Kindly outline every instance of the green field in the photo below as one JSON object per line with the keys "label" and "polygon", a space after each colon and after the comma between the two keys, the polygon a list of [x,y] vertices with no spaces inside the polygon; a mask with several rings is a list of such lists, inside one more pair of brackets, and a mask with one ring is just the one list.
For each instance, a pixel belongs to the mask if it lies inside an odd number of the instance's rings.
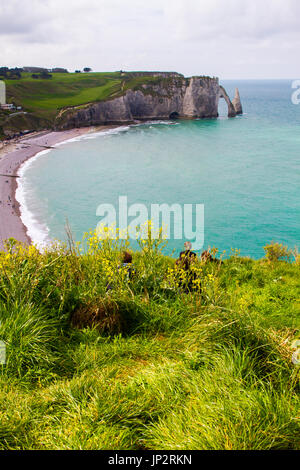
{"label": "green field", "polygon": [[154,77],[136,77],[130,73],[122,74],[119,71],[114,73],[98,73],[78,74],[72,73],[66,74],[54,73],[51,79],[33,79],[30,73],[22,73],[22,78],[19,80],[5,80],[7,87],[7,101],[12,102],[22,106],[25,111],[33,113],[36,116],[46,119],[51,123],[60,110],[66,107],[78,106],[111,98],[121,95],[126,89],[134,87],[141,83],[153,81]]}
{"label": "green field", "polygon": [[258,261],[240,258],[237,251],[225,255],[223,264],[197,262],[194,268],[197,275],[196,290],[189,293],[182,288],[182,272],[175,269],[174,260],[161,255],[159,247],[144,243],[133,256],[135,271],[130,281],[124,269],[120,269],[121,253],[110,241],[100,242],[92,234],[84,246],[54,247],[42,255],[33,247],[25,248],[8,246],[8,252],[0,254],[0,339],[6,343],[6,364],[0,367],[0,449],[171,449],[175,450],[204,449],[300,449],[300,430],[299,365],[292,363],[293,343],[299,336],[300,304],[300,269],[299,256],[289,262],[265,259]]}

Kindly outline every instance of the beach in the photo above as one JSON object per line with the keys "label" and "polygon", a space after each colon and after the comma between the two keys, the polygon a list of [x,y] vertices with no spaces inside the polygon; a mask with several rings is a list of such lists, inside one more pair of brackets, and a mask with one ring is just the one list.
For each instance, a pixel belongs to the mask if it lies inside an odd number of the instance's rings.
{"label": "beach", "polygon": [[16,192],[18,181],[18,172],[23,163],[40,152],[54,146],[59,143],[82,135],[88,133],[101,130],[104,126],[100,128],[83,128],[57,132],[58,131],[43,131],[20,138],[15,141],[4,146],[0,150],[0,250],[6,249],[3,242],[11,237],[25,244],[30,244],[31,240],[27,233],[27,229],[24,225],[21,219],[20,205],[16,199]]}

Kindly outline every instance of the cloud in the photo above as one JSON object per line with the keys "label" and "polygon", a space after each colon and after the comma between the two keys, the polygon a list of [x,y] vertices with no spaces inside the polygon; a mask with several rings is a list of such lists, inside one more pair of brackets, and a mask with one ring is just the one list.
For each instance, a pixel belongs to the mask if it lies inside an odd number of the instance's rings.
{"label": "cloud", "polygon": [[241,76],[295,76],[297,69],[296,59],[300,43],[299,20],[300,4],[298,0],[209,0],[153,0],[149,2],[136,0],[22,0],[20,15],[20,2],[15,0],[3,1],[0,7],[0,36],[3,47],[1,53],[2,65],[18,65],[65,66],[73,70],[89,64],[94,70],[135,69],[154,69],[177,70],[187,74],[206,73],[228,77],[237,74]]}
{"label": "cloud", "polygon": [[198,38],[222,37],[237,38],[242,40],[249,39],[257,40],[275,35],[279,35],[285,32],[299,31],[299,25],[300,3],[296,0],[250,0],[246,1],[234,0],[212,0],[205,2],[194,0],[174,0],[172,7],[165,6],[164,11],[170,25],[172,24],[177,32],[178,36],[181,40],[186,40]]}
{"label": "cloud", "polygon": [[[3,2],[0,6],[0,35],[20,35],[29,34],[33,32],[42,24],[48,21],[48,15],[47,2],[41,2],[37,0],[28,1],[23,1],[21,7],[19,1],[13,0],[9,0],[9,2]],[[20,7],[22,11],[20,13]]]}

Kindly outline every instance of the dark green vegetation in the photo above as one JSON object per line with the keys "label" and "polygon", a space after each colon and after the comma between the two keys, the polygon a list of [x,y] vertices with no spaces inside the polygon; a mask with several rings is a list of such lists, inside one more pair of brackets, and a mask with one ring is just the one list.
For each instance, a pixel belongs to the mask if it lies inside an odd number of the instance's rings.
{"label": "dark green vegetation", "polygon": [[7,111],[1,110],[0,108],[0,140],[4,138],[5,137],[4,132],[3,126],[7,119],[10,113]]}
{"label": "dark green vegetation", "polygon": [[7,132],[10,135],[16,134],[20,132],[27,131],[36,131],[46,129],[49,123],[44,119],[40,118],[33,114],[29,113],[20,112],[16,113],[2,112],[0,110],[0,138],[5,136]]}
{"label": "dark green vegetation", "polygon": [[235,252],[223,263],[198,263],[195,268],[202,285],[202,293],[184,294],[178,287],[178,273],[174,268],[174,261],[161,255],[158,248],[145,244],[139,253],[134,254],[135,274],[130,282],[125,271],[119,268],[121,253],[107,241],[101,243],[91,234],[84,256],[78,247],[56,247],[41,255],[34,247],[14,249],[0,255],[0,338],[7,343],[7,364],[0,367],[0,449],[299,449],[299,367],[292,363],[292,343],[299,333],[300,265],[294,262],[242,259]]}

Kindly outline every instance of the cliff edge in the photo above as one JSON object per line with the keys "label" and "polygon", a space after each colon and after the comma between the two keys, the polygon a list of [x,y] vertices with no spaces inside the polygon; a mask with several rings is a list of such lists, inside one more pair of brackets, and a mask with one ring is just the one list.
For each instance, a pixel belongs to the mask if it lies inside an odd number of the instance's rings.
{"label": "cliff edge", "polygon": [[195,77],[187,78],[177,73],[156,73],[151,81],[141,82],[127,90],[125,81],[121,92],[115,97],[110,97],[109,99],[80,106],[62,109],[57,116],[55,122],[55,128],[61,130],[77,127],[82,127],[105,124],[117,124],[128,123],[136,121],[176,119],[214,118],[218,117],[218,105],[221,98],[225,98],[228,108],[228,117],[234,117],[242,112],[240,97],[236,95],[234,103],[230,99],[225,89],[219,85],[219,78],[201,77]]}

